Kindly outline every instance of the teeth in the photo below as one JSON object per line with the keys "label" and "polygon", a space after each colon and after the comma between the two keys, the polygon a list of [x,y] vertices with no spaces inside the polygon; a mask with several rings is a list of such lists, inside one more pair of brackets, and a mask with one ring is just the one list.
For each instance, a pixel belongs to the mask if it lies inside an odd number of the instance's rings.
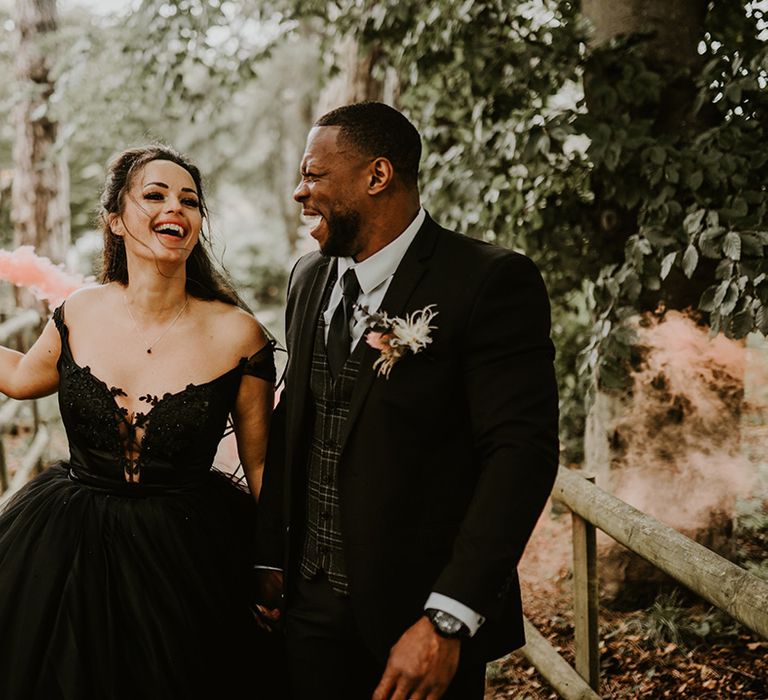
{"label": "teeth", "polygon": [[302,223],[313,228],[319,224],[323,217],[318,214],[302,214],[301,219]]}
{"label": "teeth", "polygon": [[183,238],[184,233],[184,229],[180,226],[176,224],[170,223],[164,224],[155,227],[154,231],[162,233],[165,232],[171,232]]}

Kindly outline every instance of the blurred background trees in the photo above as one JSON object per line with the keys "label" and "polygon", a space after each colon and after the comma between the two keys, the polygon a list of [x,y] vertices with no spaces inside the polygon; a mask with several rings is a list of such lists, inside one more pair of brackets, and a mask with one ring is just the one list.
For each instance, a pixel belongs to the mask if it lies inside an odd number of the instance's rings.
{"label": "blurred background trees", "polygon": [[[625,391],[634,350],[627,318],[639,312],[694,307],[700,322],[734,337],[768,330],[768,280],[764,257],[768,236],[768,68],[766,2],[737,0],[668,2],[628,0],[437,0],[427,3],[410,0],[144,0],[108,12],[105,3],[82,5],[59,0],[59,28],[45,44],[53,85],[44,115],[58,127],[49,160],[68,164],[71,233],[79,259],[90,259],[97,249],[93,216],[107,158],[128,145],[160,138],[189,153],[207,174],[212,203],[214,237],[225,264],[252,301],[281,300],[289,263],[303,248],[297,207],[290,200],[307,129],[316,115],[343,102],[367,97],[388,100],[405,111],[423,132],[425,150],[422,183],[425,205],[441,222],[467,234],[524,251],[540,265],[551,291],[563,410],[562,434],[569,460],[580,460],[588,390]],[[6,121],[0,122],[0,222],[4,245],[10,245],[10,183],[19,176],[12,155],[16,133]],[[9,76],[20,45],[19,10],[0,2],[0,71]],[[0,82],[0,108],[8,115],[26,99],[20,82]]]}

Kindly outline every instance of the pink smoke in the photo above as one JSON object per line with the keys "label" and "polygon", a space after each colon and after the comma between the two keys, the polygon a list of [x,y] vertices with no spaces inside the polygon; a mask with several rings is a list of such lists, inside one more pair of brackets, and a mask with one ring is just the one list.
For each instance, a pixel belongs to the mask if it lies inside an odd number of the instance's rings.
{"label": "pink smoke", "polygon": [[731,340],[721,335],[710,337],[708,328],[700,326],[687,316],[673,310],[660,319],[646,317],[635,327],[645,353],[642,365],[634,375],[632,391],[625,403],[626,409],[613,426],[620,454],[612,464],[610,491],[628,503],[678,529],[706,528],[714,511],[732,512],[735,499],[749,492],[755,470],[742,453],[741,434],[744,428],[741,416],[745,409],[744,386],[747,352],[744,341]]}
{"label": "pink smoke", "polygon": [[[758,474],[757,463],[765,460],[765,433],[768,422],[768,354],[721,335],[710,337],[709,330],[680,312],[668,312],[662,317],[643,316],[635,323],[642,359],[626,394],[606,404],[599,430],[612,442],[605,465],[586,465],[597,474],[597,484],[640,510],[687,534],[697,533],[732,515],[737,499],[761,494],[755,487]],[[520,581],[534,589],[553,590],[571,567],[570,516],[552,517],[547,508],[539,522],[520,563]],[[602,548],[614,541],[598,530],[598,541]]]}
{"label": "pink smoke", "polygon": [[22,246],[12,251],[0,250],[0,279],[10,282],[17,286],[28,288],[39,300],[46,301],[51,308],[58,306],[68,295],[87,284],[90,280],[85,278],[81,275],[66,271],[62,266],[54,264],[50,259],[37,255],[32,246]]}

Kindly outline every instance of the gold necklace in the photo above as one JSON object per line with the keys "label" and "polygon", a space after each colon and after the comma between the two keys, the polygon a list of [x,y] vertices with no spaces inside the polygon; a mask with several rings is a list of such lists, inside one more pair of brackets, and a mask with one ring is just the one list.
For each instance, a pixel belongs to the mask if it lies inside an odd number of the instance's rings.
{"label": "gold necklace", "polygon": [[185,293],[185,300],[179,311],[171,322],[153,342],[147,343],[143,333],[141,331],[128,303],[127,296],[123,293],[123,301],[126,307],[127,311],[136,331],[146,348],[146,353],[151,354],[153,348],[171,329],[176,323],[184,312],[188,305],[188,297]]}

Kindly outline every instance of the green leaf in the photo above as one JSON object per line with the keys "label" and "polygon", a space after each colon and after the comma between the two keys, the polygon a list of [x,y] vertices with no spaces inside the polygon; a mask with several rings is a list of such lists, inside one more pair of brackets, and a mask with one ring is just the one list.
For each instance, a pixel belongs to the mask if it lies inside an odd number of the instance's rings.
{"label": "green leaf", "polygon": [[688,175],[688,184],[692,191],[696,191],[700,187],[703,182],[704,177],[702,170],[697,170]]}
{"label": "green leaf", "polygon": [[739,292],[736,285],[731,283],[728,287],[725,297],[719,309],[719,313],[724,316],[731,314],[735,308],[739,298]]}
{"label": "green leaf", "polygon": [[716,305],[714,301],[715,295],[719,287],[715,286],[711,286],[704,291],[700,299],[698,307],[702,310],[708,312],[713,311]]}
{"label": "green leaf", "polygon": [[651,162],[659,166],[664,164],[667,156],[666,151],[662,147],[658,146],[653,146],[646,150],[647,156]]}
{"label": "green leaf", "polygon": [[742,247],[742,253],[744,256],[759,257],[763,257],[764,253],[764,248],[763,243],[760,237],[750,232],[740,232],[740,235]]}
{"label": "green leaf", "polygon": [[661,265],[660,276],[662,280],[666,279],[676,259],[678,252],[673,252],[666,255],[663,259]]}
{"label": "green leaf", "polygon": [[699,256],[694,245],[690,244],[683,255],[682,266],[684,274],[690,279],[692,276],[698,264]]}
{"label": "green leaf", "polygon": [[688,214],[683,221],[683,227],[685,232],[692,235],[699,231],[703,219],[706,213],[706,210],[702,208]]}
{"label": "green leaf", "polygon": [[764,308],[768,309],[768,284],[761,284],[756,288],[757,295],[760,301]]}
{"label": "green leaf", "polygon": [[665,170],[665,178],[667,182],[674,184],[678,183],[679,179],[679,171],[677,167],[672,165],[668,165]]}
{"label": "green leaf", "polygon": [[728,290],[730,284],[730,280],[724,280],[715,290],[712,301],[713,308],[719,307],[722,303]]}
{"label": "green leaf", "polygon": [[604,155],[604,162],[608,170],[612,172],[615,171],[617,166],[618,166],[621,154],[621,142],[612,142],[607,148]]}
{"label": "green leaf", "polygon": [[623,283],[623,288],[627,297],[632,303],[636,302],[642,290],[642,284],[637,274],[633,272],[630,272]]}
{"label": "green leaf", "polygon": [[725,95],[729,101],[735,104],[739,104],[742,99],[742,91],[741,86],[737,83],[730,83],[725,90]]}
{"label": "green leaf", "polygon": [[741,238],[737,232],[733,231],[729,231],[726,235],[723,244],[723,251],[728,258],[735,261],[739,260],[741,256]]}
{"label": "green leaf", "polygon": [[754,328],[755,320],[753,313],[749,308],[734,315],[731,320],[730,325],[730,330],[733,337],[737,338],[741,338],[747,335]]}
{"label": "green leaf", "polygon": [[718,279],[730,279],[733,275],[734,263],[730,260],[724,257],[718,265],[715,271],[715,277]]}
{"label": "green leaf", "polygon": [[745,199],[741,197],[735,197],[732,202],[731,207],[732,215],[738,217],[743,217],[747,215],[748,211],[748,207],[747,203]]}
{"label": "green leaf", "polygon": [[709,258],[720,259],[722,252],[722,244],[721,240],[725,232],[724,228],[718,227],[707,228],[699,237],[698,242],[698,246],[704,256]]}

